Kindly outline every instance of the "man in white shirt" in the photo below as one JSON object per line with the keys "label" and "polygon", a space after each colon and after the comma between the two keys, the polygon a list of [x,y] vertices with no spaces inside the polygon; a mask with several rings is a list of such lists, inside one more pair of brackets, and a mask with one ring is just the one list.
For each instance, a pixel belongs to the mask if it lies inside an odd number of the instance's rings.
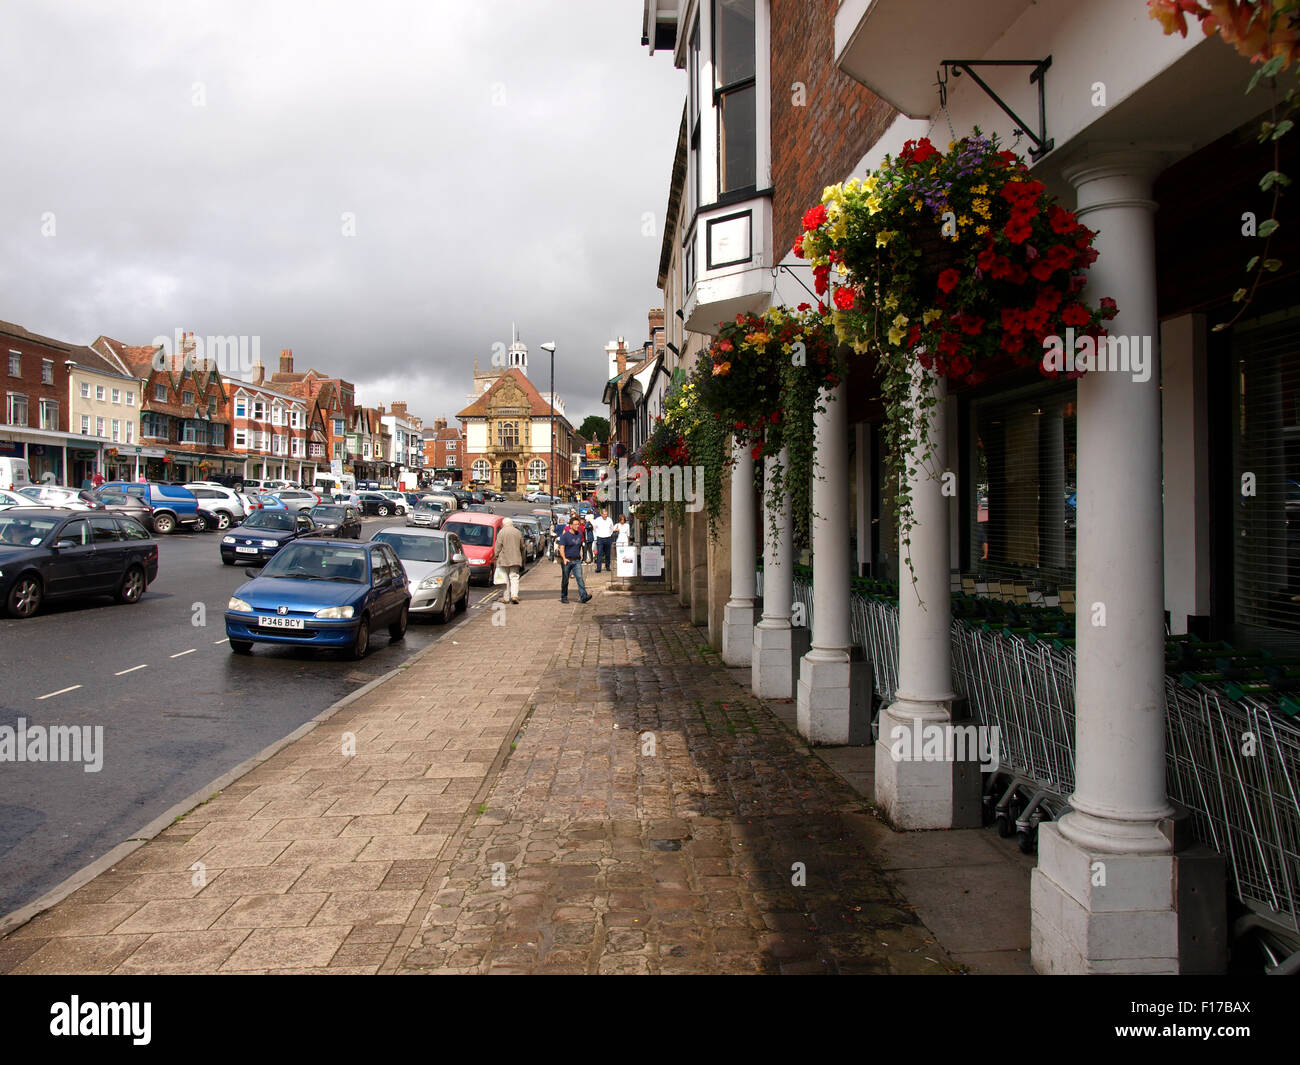
{"label": "man in white shirt", "polygon": [[601,572],[602,561],[606,571],[611,571],[611,555],[614,531],[614,524],[609,515],[608,508],[604,508],[593,520],[593,529],[597,545],[596,572]]}

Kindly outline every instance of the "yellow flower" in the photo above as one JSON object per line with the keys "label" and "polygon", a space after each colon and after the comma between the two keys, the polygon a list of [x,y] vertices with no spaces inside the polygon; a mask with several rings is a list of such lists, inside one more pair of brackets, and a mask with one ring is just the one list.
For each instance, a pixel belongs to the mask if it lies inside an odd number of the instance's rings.
{"label": "yellow flower", "polygon": [[897,327],[893,327],[888,332],[888,338],[891,344],[896,346],[900,345],[906,333],[905,329]]}
{"label": "yellow flower", "polygon": [[972,203],[972,209],[978,214],[986,219],[990,217],[990,201],[982,198],[975,198]]}
{"label": "yellow flower", "polygon": [[867,198],[866,203],[871,215],[878,213],[882,209],[883,201],[879,195],[873,193]]}
{"label": "yellow flower", "polygon": [[886,311],[893,311],[897,309],[899,302],[897,295],[891,293],[886,296],[883,302]]}
{"label": "yellow flower", "polygon": [[841,213],[829,227],[828,233],[832,240],[839,241],[847,239],[847,220]]}
{"label": "yellow flower", "polygon": [[897,328],[904,328],[908,325],[910,320],[907,316],[900,313],[893,320],[893,325]]}
{"label": "yellow flower", "polygon": [[929,309],[922,313],[922,319],[925,325],[930,325],[933,321],[942,317],[943,313],[940,309]]}
{"label": "yellow flower", "polygon": [[982,196],[988,194],[988,185],[983,183],[972,187],[972,193]]}
{"label": "yellow flower", "polygon": [[896,231],[891,231],[883,230],[877,233],[876,242],[876,247],[883,247],[887,246],[896,234]]}
{"label": "yellow flower", "polygon": [[844,185],[844,193],[848,196],[856,195],[861,190],[862,183],[858,178],[853,178]]}
{"label": "yellow flower", "polygon": [[962,215],[958,218],[957,222],[959,226],[967,226],[972,223],[972,219],[966,215]]}
{"label": "yellow flower", "polygon": [[868,175],[862,182],[862,188],[869,193],[874,193],[879,184],[879,178],[874,175]]}
{"label": "yellow flower", "polygon": [[981,236],[986,235],[989,231],[989,226],[985,225],[981,225],[976,227],[975,233]]}
{"label": "yellow flower", "polygon": [[841,182],[834,185],[825,187],[822,197],[822,204],[829,204],[832,200],[837,201],[841,200],[843,196],[843,187]]}

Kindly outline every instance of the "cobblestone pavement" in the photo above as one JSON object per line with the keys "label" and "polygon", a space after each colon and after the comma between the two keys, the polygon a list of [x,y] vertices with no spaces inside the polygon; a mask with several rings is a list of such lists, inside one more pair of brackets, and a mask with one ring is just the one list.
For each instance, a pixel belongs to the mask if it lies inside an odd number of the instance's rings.
{"label": "cobblestone pavement", "polygon": [[558,568],[542,564],[525,577],[520,606],[487,608],[393,678],[343,709],[0,943],[0,972],[197,972],[935,973],[957,969],[872,858],[870,814],[856,794],[727,672],[672,596],[600,594],[609,578],[591,576],[592,603],[558,603]]}
{"label": "cobblestone pavement", "polygon": [[530,716],[473,829],[461,845],[401,968],[481,972],[634,973],[934,973],[957,968],[874,864],[861,826],[869,814],[858,797],[728,673],[672,597],[606,595],[594,600],[595,619],[574,620],[532,698]]}

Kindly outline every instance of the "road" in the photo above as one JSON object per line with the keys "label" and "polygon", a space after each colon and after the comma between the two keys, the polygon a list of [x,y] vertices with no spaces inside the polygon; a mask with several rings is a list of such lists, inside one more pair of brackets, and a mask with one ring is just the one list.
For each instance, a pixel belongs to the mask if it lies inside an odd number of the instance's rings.
{"label": "road", "polygon": [[[356,663],[326,652],[258,645],[251,657],[232,654],[225,640],[223,611],[230,594],[246,579],[243,569],[220,564],[217,534],[177,534],[159,538],[159,577],[138,604],[126,607],[101,598],[48,607],[26,622],[0,617],[0,725],[103,725],[103,766],[98,772],[86,772],[83,764],[0,762],[0,916],[26,904],[138,831],[170,807],[293,730],[362,685],[392,669],[471,616],[498,593],[493,587],[471,586],[471,610],[448,626],[412,618],[405,640],[390,645],[386,633],[375,634],[368,657]],[[391,519],[366,518],[363,539],[396,522]],[[501,513],[528,512],[531,504],[498,504]]]}

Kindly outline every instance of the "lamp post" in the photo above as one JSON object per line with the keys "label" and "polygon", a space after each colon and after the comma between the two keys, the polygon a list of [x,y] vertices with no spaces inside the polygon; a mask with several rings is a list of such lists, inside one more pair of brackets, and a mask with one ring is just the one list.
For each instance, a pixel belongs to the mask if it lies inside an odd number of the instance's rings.
{"label": "lamp post", "polygon": [[548,489],[547,493],[553,504],[555,494],[554,487],[555,439],[554,373],[554,356],[556,348],[555,342],[547,342],[540,345],[541,349],[547,351],[550,356],[550,391],[549,395],[550,415],[550,462],[548,467],[547,484]]}

